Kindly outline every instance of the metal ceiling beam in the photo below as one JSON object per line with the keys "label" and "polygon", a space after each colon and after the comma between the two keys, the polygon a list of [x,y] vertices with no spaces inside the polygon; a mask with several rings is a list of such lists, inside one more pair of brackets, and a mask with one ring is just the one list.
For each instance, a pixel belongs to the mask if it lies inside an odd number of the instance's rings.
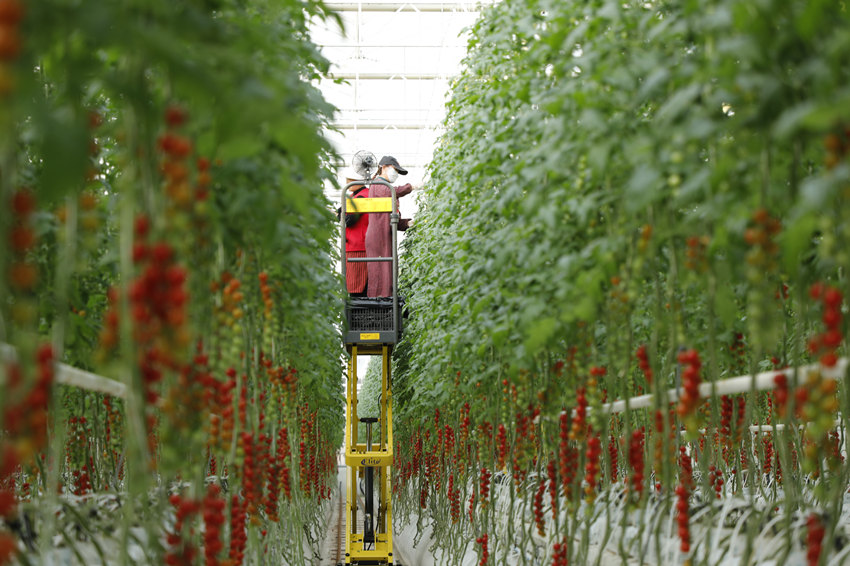
{"label": "metal ceiling beam", "polygon": [[327,78],[333,80],[339,79],[350,80],[391,80],[395,79],[412,80],[437,80],[442,79],[447,80],[451,77],[445,74],[433,73],[391,73],[369,72],[360,73],[352,72],[341,72],[339,73],[329,73]]}
{"label": "metal ceiling beam", "polygon": [[[413,169],[419,169],[428,167],[430,163],[417,163],[411,164],[402,162],[403,166],[408,170]],[[349,165],[348,163],[340,164],[342,163],[334,163],[330,165],[338,168],[343,169]],[[399,157],[396,155],[397,159]]]}
{"label": "metal ceiling beam", "polygon": [[[417,163],[422,164],[421,157],[421,153],[403,152],[394,152],[391,154],[398,159],[400,163],[405,164]],[[334,165],[339,166],[344,166],[348,165],[353,157],[354,153],[350,152],[339,152],[338,155],[342,160],[342,162],[335,162]],[[409,165],[413,167],[417,165]]]}
{"label": "metal ceiling beam", "polygon": [[377,107],[369,108],[361,108],[352,107],[348,108],[336,108],[341,113],[346,113],[351,112],[351,113],[374,112],[406,112],[415,113],[438,112],[442,113],[444,109],[443,107],[433,108],[426,108],[422,107],[418,108],[404,108],[400,107],[392,108],[381,108]]}
{"label": "metal ceiling beam", "polygon": [[347,123],[337,123],[332,125],[337,129],[344,130],[436,130],[442,126],[438,123],[429,124],[425,123],[412,123],[408,124],[388,123],[365,123],[361,124]]}
{"label": "metal ceiling beam", "polygon": [[480,11],[480,7],[491,3],[489,2],[455,2],[433,3],[422,3],[384,2],[380,3],[358,2],[332,2],[324,4],[328,9],[339,12],[463,12],[476,13]]}
{"label": "metal ceiling beam", "polygon": [[334,44],[326,43],[319,46],[323,48],[342,49],[346,48],[350,49],[357,48],[377,48],[400,49],[466,49],[468,45],[464,44],[441,45],[437,44],[401,44],[379,43],[351,43],[344,43]]}

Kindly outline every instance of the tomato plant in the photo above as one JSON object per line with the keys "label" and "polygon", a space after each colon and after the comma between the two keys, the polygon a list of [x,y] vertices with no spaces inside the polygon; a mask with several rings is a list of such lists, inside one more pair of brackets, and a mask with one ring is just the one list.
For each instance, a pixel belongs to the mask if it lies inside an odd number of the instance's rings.
{"label": "tomato plant", "polygon": [[[334,455],[342,436],[341,281],[332,271],[334,225],[321,186],[333,152],[321,133],[333,111],[310,82],[329,67],[308,35],[307,19],[330,16],[321,2],[100,2],[96,8],[51,0],[0,0],[0,250],[0,341],[14,348],[0,375],[0,562],[64,561],[71,554],[84,564],[114,545],[120,562],[177,563],[309,562],[336,467]],[[117,380],[123,385],[123,398],[55,384],[55,363],[60,361]],[[70,523],[87,536],[53,545]]]}
{"label": "tomato plant", "polygon": [[[516,552],[537,563],[591,563],[601,553],[599,536],[623,558],[716,563],[724,553],[740,562],[835,559],[847,526],[841,515],[847,486],[843,453],[829,448],[829,431],[845,426],[847,375],[832,372],[846,348],[845,302],[848,264],[848,70],[840,55],[850,39],[846,9],[830,2],[712,0],[698,3],[508,0],[487,8],[473,29],[463,72],[454,80],[445,123],[415,227],[407,234],[402,272],[411,315],[395,363],[399,512],[432,522],[441,552],[455,560],[489,534],[488,553],[496,563],[507,563]],[[438,509],[451,508],[458,495],[428,486],[428,506],[421,505],[422,467],[407,465],[432,449],[436,436],[429,419],[437,406],[451,427],[500,431],[497,448],[485,433],[459,437],[452,485],[471,506],[460,527],[439,520]],[[786,370],[780,410],[760,391],[726,396],[699,393],[724,378],[815,362],[810,373]],[[542,489],[555,455],[561,484],[557,529],[543,523]],[[750,510],[742,521],[740,554],[724,537],[729,509],[745,503]],[[650,408],[630,408],[614,419],[603,405],[652,393]],[[480,473],[497,462],[485,507],[478,484]],[[815,282],[833,289],[831,308],[808,294]],[[757,525],[782,522],[785,536],[775,539]],[[769,424],[785,427],[755,434],[748,427]],[[797,509],[813,514],[807,528]],[[663,524],[657,517],[675,517],[679,524]],[[709,505],[697,516],[694,501]],[[817,551],[800,546],[807,536]]]}

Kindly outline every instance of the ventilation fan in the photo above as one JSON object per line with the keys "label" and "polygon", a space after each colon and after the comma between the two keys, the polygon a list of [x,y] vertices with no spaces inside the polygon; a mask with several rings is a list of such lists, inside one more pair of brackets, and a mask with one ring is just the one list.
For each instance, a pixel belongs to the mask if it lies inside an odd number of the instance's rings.
{"label": "ventilation fan", "polygon": [[360,179],[370,179],[378,172],[378,160],[374,154],[365,150],[360,150],[353,156],[352,163],[352,167]]}

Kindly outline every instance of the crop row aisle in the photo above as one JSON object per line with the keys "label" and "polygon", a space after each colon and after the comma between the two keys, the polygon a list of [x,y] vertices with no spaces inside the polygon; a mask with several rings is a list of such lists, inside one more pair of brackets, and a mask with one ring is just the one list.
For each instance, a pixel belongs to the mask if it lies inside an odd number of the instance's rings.
{"label": "crop row aisle", "polygon": [[308,80],[327,70],[327,64],[307,37],[307,19],[326,16],[322,4],[290,0],[241,2],[0,0],[0,364],[0,564],[312,564],[337,476],[336,452],[342,441],[344,349],[340,337],[343,289],[333,269],[335,225],[321,187],[332,152],[321,132],[332,111]]}
{"label": "crop row aisle", "polygon": [[395,361],[395,482],[397,523],[416,525],[440,564],[850,564],[847,444],[848,413],[847,315],[850,263],[850,13],[843,2],[774,0],[608,1],[504,0],[485,10],[472,32],[464,73],[454,81],[446,121],[416,223],[407,236],[401,269],[410,315]]}

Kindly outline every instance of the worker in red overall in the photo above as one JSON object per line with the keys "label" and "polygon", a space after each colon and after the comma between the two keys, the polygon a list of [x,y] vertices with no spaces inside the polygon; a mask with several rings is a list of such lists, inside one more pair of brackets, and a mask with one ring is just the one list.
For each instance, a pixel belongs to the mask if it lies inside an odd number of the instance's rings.
{"label": "worker in red overall", "polygon": [[[385,213],[369,213],[368,225],[365,238],[365,249],[367,257],[390,257],[392,253],[392,238],[389,214]],[[368,262],[368,276],[367,297],[388,297],[392,295],[392,264],[388,262]],[[383,156],[379,163],[380,170],[376,176],[392,184],[397,180],[399,175],[405,175],[409,172],[400,166],[396,158],[389,156]],[[369,190],[371,198],[391,197],[391,188],[381,184],[373,184]],[[401,197],[410,193],[414,189],[410,183],[396,187],[396,197]],[[399,219],[398,230],[406,230],[409,225],[410,219]]]}
{"label": "worker in red overall", "polygon": [[[366,257],[365,239],[369,221],[369,214],[347,213],[346,218],[346,259]],[[363,262],[348,262],[346,266],[346,285],[349,294],[354,297],[366,297],[367,285],[367,264]],[[348,194],[350,198],[367,198],[371,195],[369,188],[362,185],[355,185],[349,188]],[[345,171],[345,184],[358,180],[358,175],[350,168]]]}

